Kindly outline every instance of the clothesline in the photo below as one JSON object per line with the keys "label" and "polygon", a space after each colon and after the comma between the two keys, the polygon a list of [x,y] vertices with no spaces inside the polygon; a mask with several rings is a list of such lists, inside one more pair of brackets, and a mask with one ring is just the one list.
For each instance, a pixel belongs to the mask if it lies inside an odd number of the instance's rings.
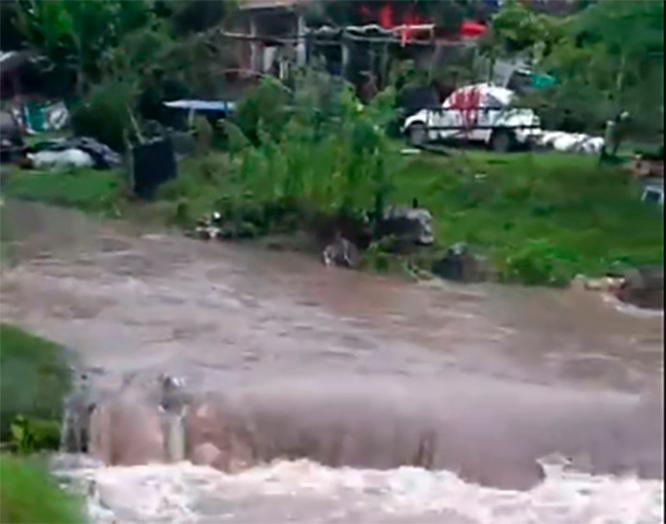
{"label": "clothesline", "polygon": [[224,37],[237,40],[264,42],[273,42],[284,45],[295,45],[302,41],[307,41],[308,39],[316,45],[340,45],[345,40],[357,42],[376,43],[389,43],[426,46],[432,45],[435,39],[425,40],[410,40],[404,43],[400,38],[380,37],[364,37],[348,34],[342,35],[339,39],[333,40],[330,39],[324,40],[317,38],[312,38],[308,35],[304,35],[300,37],[282,37],[264,36],[222,31],[219,34]]}

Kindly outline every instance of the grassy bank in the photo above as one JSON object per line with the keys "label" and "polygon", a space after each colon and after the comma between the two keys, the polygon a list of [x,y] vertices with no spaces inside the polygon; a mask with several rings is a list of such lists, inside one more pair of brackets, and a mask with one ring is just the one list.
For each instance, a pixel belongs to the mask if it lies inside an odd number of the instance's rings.
{"label": "grassy bank", "polygon": [[[599,166],[596,157],[550,153],[498,155],[482,151],[453,151],[451,157],[427,153],[411,156],[400,155],[400,145],[394,144],[387,153],[385,161],[391,168],[390,186],[386,195],[387,204],[410,205],[413,197],[432,212],[435,220],[436,247],[428,256],[435,256],[453,243],[463,241],[477,247],[493,261],[504,281],[556,285],[564,284],[579,272],[592,276],[628,266],[663,262],[663,213],[661,209],[640,202],[640,189],[626,174],[617,169]],[[255,216],[258,206],[276,198],[274,194],[260,194],[261,183],[246,172],[239,159],[231,160],[225,153],[212,153],[204,157],[186,160],[179,166],[179,178],[163,186],[156,203],[147,206],[162,218],[189,227],[203,214],[232,202]],[[95,211],[121,210],[124,215],[132,215],[134,206],[122,197],[122,173],[87,171],[83,173],[17,174],[5,180],[4,189],[9,196],[33,199]],[[355,199],[370,208],[373,197],[370,186],[359,184],[355,192]],[[267,224],[251,234],[261,234],[271,227]],[[318,160],[311,158],[315,171]]]}
{"label": "grassy bank", "polygon": [[91,212],[99,212],[113,216],[115,208],[122,199],[124,184],[124,173],[120,170],[113,170],[103,171],[86,168],[54,171],[24,170],[9,168],[2,168],[1,186],[4,193],[15,198],[38,201],[68,207],[72,207]]}
{"label": "grassy bank", "polygon": [[640,202],[640,189],[624,172],[599,166],[595,157],[559,154],[521,154],[498,156],[480,151],[445,159],[426,155],[407,161],[396,180],[396,193],[405,204],[412,195],[435,214],[438,243],[445,246],[460,240],[481,248],[497,266],[503,279],[531,284],[564,284],[578,273],[598,275],[610,270],[640,264],[663,262],[663,211],[658,207]]}
{"label": "grassy bank", "polygon": [[69,388],[70,376],[60,347],[53,343],[27,333],[16,327],[2,323],[0,327],[0,422],[3,447],[11,449],[15,454],[0,454],[0,522],[16,524],[60,523],[65,524],[78,524],[84,521],[81,501],[62,491],[48,471],[44,457],[36,453],[40,451],[58,448],[63,402]]}
{"label": "grassy bank", "polygon": [[[398,147],[392,147],[385,161],[392,166],[391,188],[387,194],[387,204],[410,206],[414,197],[434,214],[436,245],[428,256],[436,256],[453,243],[464,241],[484,252],[495,265],[504,281],[531,284],[563,285],[577,274],[597,275],[635,265],[663,262],[663,213],[661,208],[644,204],[640,199],[640,187],[620,169],[599,166],[596,157],[555,153],[497,155],[483,151],[454,152],[450,157],[426,153],[413,156],[401,156]],[[179,179],[163,189],[162,198],[181,203],[180,218],[187,223],[218,206],[225,197],[230,199],[248,189],[234,174],[226,157],[219,155],[191,161],[184,165]],[[359,194],[359,201],[372,202],[372,194]],[[250,196],[247,206],[251,208],[257,201]]]}
{"label": "grassy bank", "polygon": [[81,510],[82,505],[80,500],[62,491],[55,480],[49,473],[45,465],[39,459],[26,459],[2,454],[0,458],[0,522],[8,524],[42,524],[46,523],[71,524],[81,524],[85,519]]}
{"label": "grassy bank", "polygon": [[61,348],[54,343],[29,334],[14,326],[2,323],[0,327],[0,436],[3,442],[10,442],[14,449],[26,452],[47,448],[57,448],[59,441],[59,429],[62,417],[63,402],[70,386],[70,376]]}

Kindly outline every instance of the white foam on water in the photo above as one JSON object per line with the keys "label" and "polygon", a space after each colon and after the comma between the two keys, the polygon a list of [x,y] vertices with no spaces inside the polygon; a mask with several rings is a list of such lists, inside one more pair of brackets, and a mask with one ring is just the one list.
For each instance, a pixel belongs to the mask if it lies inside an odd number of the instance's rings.
{"label": "white foam on water", "polygon": [[664,521],[664,481],[641,480],[635,477],[593,476],[552,464],[544,466],[546,479],[530,491],[511,491],[482,487],[462,480],[452,472],[407,467],[386,471],[326,467],[307,460],[294,461],[280,461],[236,474],[229,474],[188,463],[126,467],[107,467],[87,465],[56,470],[57,474],[88,494],[88,507],[93,522],[100,524],[169,522],[176,523],[311,523],[437,522],[443,524],[658,524]]}
{"label": "white foam on water", "polygon": [[611,304],[618,312],[631,316],[639,318],[664,318],[664,311],[662,310],[641,308],[637,306],[623,302],[613,295],[608,293],[607,293],[602,296],[604,301]]}

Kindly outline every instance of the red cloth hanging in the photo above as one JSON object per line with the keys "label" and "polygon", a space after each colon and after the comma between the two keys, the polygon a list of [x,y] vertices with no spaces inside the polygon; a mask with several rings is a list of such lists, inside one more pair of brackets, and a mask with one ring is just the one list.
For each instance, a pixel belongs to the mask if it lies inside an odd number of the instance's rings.
{"label": "red cloth hanging", "polygon": [[476,22],[470,21],[465,21],[461,24],[460,31],[460,36],[467,38],[475,38],[481,36],[486,33],[487,27],[483,25]]}

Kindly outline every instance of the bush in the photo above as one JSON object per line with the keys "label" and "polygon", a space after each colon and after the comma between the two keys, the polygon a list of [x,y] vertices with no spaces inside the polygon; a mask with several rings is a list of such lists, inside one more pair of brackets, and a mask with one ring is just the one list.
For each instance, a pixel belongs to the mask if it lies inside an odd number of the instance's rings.
{"label": "bush", "polygon": [[55,480],[48,472],[45,466],[36,462],[4,455],[0,457],[0,521],[4,523],[21,524],[49,523],[68,524],[76,524],[84,522],[81,502],[74,497],[62,491]]}
{"label": "bush", "polygon": [[388,142],[384,129],[390,119],[395,101],[395,92],[391,89],[379,94],[370,105],[363,108],[348,85],[332,86],[334,79],[324,73],[310,70],[295,77],[292,95],[274,79],[266,80],[242,101],[234,123],[225,122],[229,155],[209,155],[181,163],[180,176],[160,188],[160,198],[178,202],[176,223],[191,223],[213,209],[222,213],[232,235],[246,237],[306,228],[318,234],[318,227],[310,218],[320,215],[327,217],[348,216],[359,217],[372,208],[375,202],[383,202],[391,189],[392,163],[386,161]]}
{"label": "bush", "polygon": [[11,439],[10,443],[13,451],[23,454],[30,454],[40,450],[58,450],[60,443],[60,425],[59,421],[53,420],[46,420],[35,418],[26,418],[19,414],[10,425]]}
{"label": "bush", "polygon": [[521,283],[527,285],[545,285],[559,287],[567,285],[573,276],[573,267],[576,260],[575,255],[555,246],[546,240],[529,241],[513,253],[507,256],[500,264],[502,268],[500,274],[504,281]]}
{"label": "bush", "polygon": [[235,117],[236,122],[245,136],[255,144],[259,143],[261,130],[265,130],[272,139],[278,139],[289,118],[289,113],[287,105],[289,98],[288,92],[283,84],[271,77],[265,77],[260,84],[249,91],[238,106]]}
{"label": "bush", "polygon": [[130,109],[135,107],[136,97],[135,89],[129,82],[115,81],[108,81],[97,86],[80,106],[75,108],[72,113],[72,128],[77,135],[93,137],[117,151],[123,151],[125,147],[124,132],[131,130]]}

